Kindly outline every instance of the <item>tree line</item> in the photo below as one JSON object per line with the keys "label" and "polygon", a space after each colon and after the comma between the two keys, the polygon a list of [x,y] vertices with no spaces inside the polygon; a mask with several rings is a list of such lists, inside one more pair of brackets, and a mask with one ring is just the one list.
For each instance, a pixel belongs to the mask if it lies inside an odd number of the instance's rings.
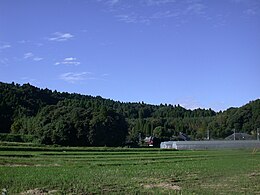
{"label": "tree line", "polygon": [[13,83],[9,84],[0,82],[0,133],[7,133],[29,135],[35,136],[39,143],[48,144],[53,144],[73,146],[121,146],[127,143],[137,143],[141,137],[150,136],[154,136],[161,139],[170,139],[182,132],[192,137],[192,139],[205,139],[209,130],[210,136],[215,139],[223,138],[231,134],[234,128],[238,132],[245,132],[254,135],[258,127],[260,127],[260,100],[258,99],[247,104],[239,108],[230,108],[225,111],[216,112],[210,109],[200,109],[190,110],[177,105],[166,104],[156,105],[145,104],[144,102],[133,103],[127,102],[121,102],[103,98],[99,96],[95,97],[73,93],[59,92],[47,89],[41,89],[31,85],[29,83],[21,85]]}

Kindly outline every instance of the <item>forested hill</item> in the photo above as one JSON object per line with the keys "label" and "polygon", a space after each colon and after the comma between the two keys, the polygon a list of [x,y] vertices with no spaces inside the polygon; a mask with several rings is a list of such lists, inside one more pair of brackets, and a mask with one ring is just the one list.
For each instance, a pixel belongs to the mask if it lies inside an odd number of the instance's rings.
{"label": "forested hill", "polygon": [[239,108],[231,108],[223,112],[217,113],[210,109],[198,109],[192,110],[186,109],[178,105],[151,105],[143,103],[124,103],[103,98],[99,96],[95,97],[77,94],[63,93],[46,89],[41,89],[28,84],[21,85],[13,83],[9,84],[0,82],[0,133],[26,134],[35,136],[39,142],[46,144],[73,145],[96,146],[116,146],[123,145],[127,142],[138,142],[139,134],[143,137],[153,135],[159,138],[169,139],[177,135],[181,132],[188,134],[194,139],[204,139],[209,129],[212,138],[222,138],[232,133],[232,129],[236,129],[237,132],[255,133],[256,128],[260,127],[260,99],[253,101]]}

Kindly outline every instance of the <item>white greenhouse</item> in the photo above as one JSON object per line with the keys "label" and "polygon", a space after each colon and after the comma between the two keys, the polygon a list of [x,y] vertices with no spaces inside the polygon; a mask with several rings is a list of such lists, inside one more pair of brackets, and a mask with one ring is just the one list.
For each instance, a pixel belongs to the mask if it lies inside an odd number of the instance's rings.
{"label": "white greenhouse", "polygon": [[240,140],[230,141],[226,141],[222,140],[224,141],[171,141],[161,142],[160,147],[160,148],[167,149],[187,150],[191,150],[210,149],[222,149],[227,148],[233,149],[238,148],[236,149],[243,148],[260,148],[260,141],[254,140]]}

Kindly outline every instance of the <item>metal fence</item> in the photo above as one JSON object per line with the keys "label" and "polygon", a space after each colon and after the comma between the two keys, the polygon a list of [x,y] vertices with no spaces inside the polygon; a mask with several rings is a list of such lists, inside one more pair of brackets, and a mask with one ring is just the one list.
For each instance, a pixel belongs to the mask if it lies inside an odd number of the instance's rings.
{"label": "metal fence", "polygon": [[233,149],[238,148],[236,149],[243,148],[260,148],[260,141],[254,140],[242,140],[226,141],[222,140],[224,141],[171,141],[161,142],[160,147],[160,148],[169,149],[186,150],[190,150],[209,149],[222,149],[227,148]]}

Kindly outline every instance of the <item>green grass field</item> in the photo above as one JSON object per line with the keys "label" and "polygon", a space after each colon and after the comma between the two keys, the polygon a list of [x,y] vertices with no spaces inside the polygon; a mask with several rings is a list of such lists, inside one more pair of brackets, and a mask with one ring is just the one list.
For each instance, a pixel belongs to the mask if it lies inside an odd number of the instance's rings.
{"label": "green grass field", "polygon": [[38,146],[28,144],[0,143],[0,185],[1,189],[7,189],[7,194],[120,194],[260,194],[260,150],[234,150],[194,151],[184,151],[164,150],[149,148],[139,149],[117,148],[73,148]]}

